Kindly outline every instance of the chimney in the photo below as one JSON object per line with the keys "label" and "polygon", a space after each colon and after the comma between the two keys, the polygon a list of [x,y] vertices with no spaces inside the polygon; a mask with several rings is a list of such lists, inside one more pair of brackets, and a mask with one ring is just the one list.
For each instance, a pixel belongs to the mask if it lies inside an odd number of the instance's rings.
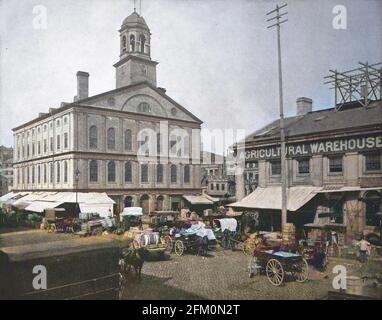
{"label": "chimney", "polygon": [[304,97],[301,97],[296,100],[297,106],[297,115],[299,116],[304,115],[310,112],[312,112],[312,99]]}
{"label": "chimney", "polygon": [[78,71],[77,74],[77,96],[75,97],[75,101],[76,101],[88,98],[89,94],[89,73],[81,71]]}

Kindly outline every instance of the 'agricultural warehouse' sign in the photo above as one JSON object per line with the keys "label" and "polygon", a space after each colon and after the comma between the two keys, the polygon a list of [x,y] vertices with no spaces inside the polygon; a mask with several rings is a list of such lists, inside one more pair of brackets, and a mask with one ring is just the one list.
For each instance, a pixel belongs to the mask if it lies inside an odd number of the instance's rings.
{"label": "'agricultural warehouse' sign", "polygon": [[[370,136],[368,137],[354,138],[312,142],[308,143],[288,145],[286,147],[286,153],[288,157],[310,156],[314,155],[327,154],[351,152],[359,152],[377,150],[382,150],[382,136]],[[271,146],[273,147],[256,148],[246,151],[245,154],[247,160],[254,160],[278,158],[280,157],[280,146]]]}

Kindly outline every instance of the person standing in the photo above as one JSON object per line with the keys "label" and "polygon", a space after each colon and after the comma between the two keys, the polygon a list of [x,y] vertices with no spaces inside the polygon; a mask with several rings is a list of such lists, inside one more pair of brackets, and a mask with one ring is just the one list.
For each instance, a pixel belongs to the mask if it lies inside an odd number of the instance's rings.
{"label": "person standing", "polygon": [[370,253],[371,246],[369,242],[363,238],[365,237],[363,235],[361,239],[358,243],[358,245],[360,249],[360,254],[359,259],[361,263],[363,263],[367,262],[367,257]]}

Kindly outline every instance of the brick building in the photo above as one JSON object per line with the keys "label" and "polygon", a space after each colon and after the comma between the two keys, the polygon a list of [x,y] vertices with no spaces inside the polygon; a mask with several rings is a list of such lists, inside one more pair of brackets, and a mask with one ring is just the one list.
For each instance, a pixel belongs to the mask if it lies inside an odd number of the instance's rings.
{"label": "brick building", "polygon": [[[288,222],[293,222],[300,227],[307,223],[322,224],[332,222],[345,226],[349,234],[374,231],[378,228],[382,202],[382,100],[372,101],[366,108],[357,102],[345,103],[339,110],[335,108],[312,111],[312,100],[307,98],[298,98],[297,103],[297,116],[285,118],[285,123],[287,150],[287,196]],[[236,211],[253,210],[259,212],[261,227],[265,229],[280,229],[281,221],[281,191],[280,136],[279,119],[245,137],[245,154],[246,164],[251,163],[258,169],[258,187],[250,194],[232,205]],[[242,177],[238,177],[236,187],[243,194],[244,185]]]}

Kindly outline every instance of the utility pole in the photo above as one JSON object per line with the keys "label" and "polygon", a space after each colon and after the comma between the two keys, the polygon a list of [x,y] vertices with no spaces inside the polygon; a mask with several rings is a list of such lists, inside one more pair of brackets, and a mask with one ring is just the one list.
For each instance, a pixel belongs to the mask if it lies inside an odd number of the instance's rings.
{"label": "utility pole", "polygon": [[281,51],[280,28],[281,24],[289,20],[281,17],[286,16],[288,12],[280,13],[280,10],[286,7],[288,5],[286,4],[280,6],[276,4],[276,9],[271,11],[266,14],[267,16],[276,15],[267,19],[267,22],[276,21],[275,23],[267,27],[269,29],[277,26],[277,35],[278,57],[278,65],[279,87],[279,99],[280,121],[280,131],[281,153],[281,173],[282,195],[281,224],[283,228],[287,222],[287,187],[286,164],[286,150],[285,139],[284,122],[283,99],[282,71]]}

